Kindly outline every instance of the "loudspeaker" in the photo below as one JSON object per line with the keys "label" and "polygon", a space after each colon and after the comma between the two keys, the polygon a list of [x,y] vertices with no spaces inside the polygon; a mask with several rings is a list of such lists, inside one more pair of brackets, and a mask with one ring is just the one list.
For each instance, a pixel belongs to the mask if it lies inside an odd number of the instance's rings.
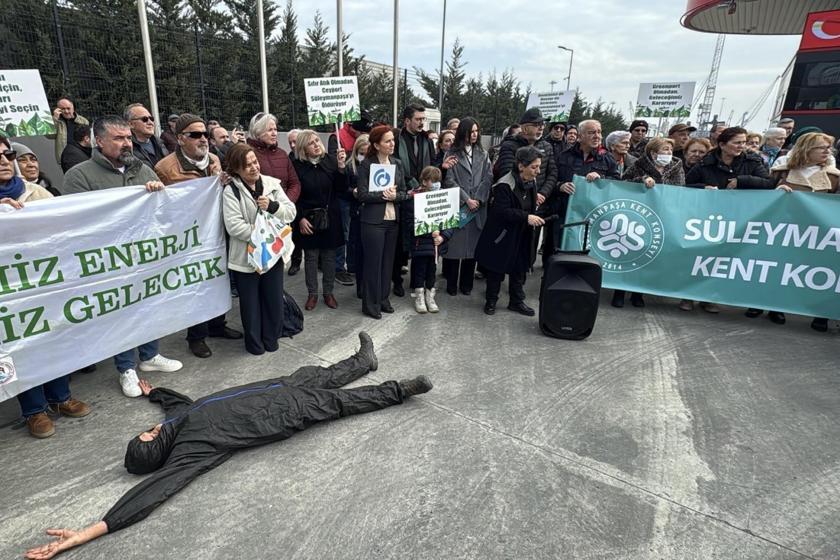
{"label": "loudspeaker", "polygon": [[597,316],[602,278],[602,269],[598,261],[586,255],[557,253],[547,259],[541,285],[539,315],[540,330],[546,335],[557,338],[580,340],[589,336],[592,332]]}

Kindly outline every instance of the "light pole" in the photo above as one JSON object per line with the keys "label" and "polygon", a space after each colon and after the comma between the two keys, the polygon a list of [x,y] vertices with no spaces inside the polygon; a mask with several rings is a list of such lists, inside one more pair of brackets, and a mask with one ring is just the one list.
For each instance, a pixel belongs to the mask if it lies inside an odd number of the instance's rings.
{"label": "light pole", "polygon": [[441,114],[441,120],[443,115],[444,85],[444,59],[445,37],[446,13],[447,1],[444,0],[443,9],[442,31],[441,46],[440,78],[438,105],[438,109]]}
{"label": "light pole", "polygon": [[572,68],[574,50],[565,47],[559,44],[557,48],[570,52],[570,58],[569,69],[568,74],[566,79],[567,85],[566,90],[568,91],[570,88],[570,80]]}

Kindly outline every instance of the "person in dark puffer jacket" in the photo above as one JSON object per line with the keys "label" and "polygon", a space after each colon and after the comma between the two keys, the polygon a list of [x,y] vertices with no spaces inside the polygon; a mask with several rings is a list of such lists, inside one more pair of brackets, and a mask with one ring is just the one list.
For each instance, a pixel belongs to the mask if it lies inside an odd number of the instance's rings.
{"label": "person in dark puffer jacket", "polygon": [[514,170],[515,164],[515,155],[518,149],[529,145],[533,146],[542,152],[540,172],[536,179],[538,194],[538,202],[540,203],[553,192],[557,181],[557,172],[552,145],[545,140],[541,139],[545,125],[545,120],[539,108],[531,108],[524,113],[520,120],[521,131],[518,135],[506,137],[499,149],[499,156],[494,168],[494,180],[497,181],[502,177]]}
{"label": "person in dark puffer jacket", "polygon": [[686,177],[686,186],[698,188],[727,189],[772,189],[775,185],[769,174],[768,169],[759,155],[745,152],[747,131],[740,127],[729,127],[719,134],[717,147],[705,156],[703,160],[689,171]]}

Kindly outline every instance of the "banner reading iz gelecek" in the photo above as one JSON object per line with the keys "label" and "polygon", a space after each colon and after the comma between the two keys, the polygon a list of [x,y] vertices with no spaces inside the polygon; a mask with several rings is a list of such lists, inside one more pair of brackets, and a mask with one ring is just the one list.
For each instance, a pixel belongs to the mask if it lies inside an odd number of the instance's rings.
{"label": "banner reading iz gelecek", "polygon": [[[570,222],[591,219],[590,253],[603,265],[603,286],[610,288],[835,319],[840,316],[840,196],[828,194],[790,193],[774,190],[765,191],[709,190],[662,185],[649,189],[638,183],[603,180],[590,183],[579,177],[574,177],[576,193],[571,198],[566,219]],[[570,251],[580,247],[581,232],[568,229],[564,235],[564,248]]]}
{"label": "banner reading iz gelecek", "polygon": [[0,204],[0,350],[0,400],[109,357],[227,312],[231,305],[221,211],[221,186],[216,178],[206,178],[182,183],[150,194],[142,186],[103,190],[29,203],[20,211]]}

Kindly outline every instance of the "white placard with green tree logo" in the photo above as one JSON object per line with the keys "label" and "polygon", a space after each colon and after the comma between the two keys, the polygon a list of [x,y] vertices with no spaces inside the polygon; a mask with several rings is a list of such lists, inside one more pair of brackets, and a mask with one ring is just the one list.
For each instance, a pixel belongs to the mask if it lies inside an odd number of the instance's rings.
{"label": "white placard with green tree logo", "polygon": [[11,137],[45,135],[55,133],[55,127],[39,71],[35,69],[25,70],[0,70],[0,132],[7,136]]}
{"label": "white placard with green tree logo", "polygon": [[459,201],[460,189],[443,189],[414,194],[413,198],[414,206],[414,227],[415,235],[422,235],[447,229],[455,229],[460,227]]}
{"label": "white placard with green tree logo", "polygon": [[550,122],[568,122],[568,121],[575,95],[575,90],[540,93],[531,93],[528,99],[527,105],[527,109],[538,107],[545,118]]}
{"label": "white placard with green tree logo", "polygon": [[663,83],[640,83],[637,105],[635,113],[635,117],[669,117],[688,118],[690,114],[696,82],[667,82]]}
{"label": "white placard with green tree logo", "polygon": [[333,77],[311,78],[304,80],[309,125],[314,126],[361,120],[361,112],[357,80],[356,76],[345,76],[343,77]]}

